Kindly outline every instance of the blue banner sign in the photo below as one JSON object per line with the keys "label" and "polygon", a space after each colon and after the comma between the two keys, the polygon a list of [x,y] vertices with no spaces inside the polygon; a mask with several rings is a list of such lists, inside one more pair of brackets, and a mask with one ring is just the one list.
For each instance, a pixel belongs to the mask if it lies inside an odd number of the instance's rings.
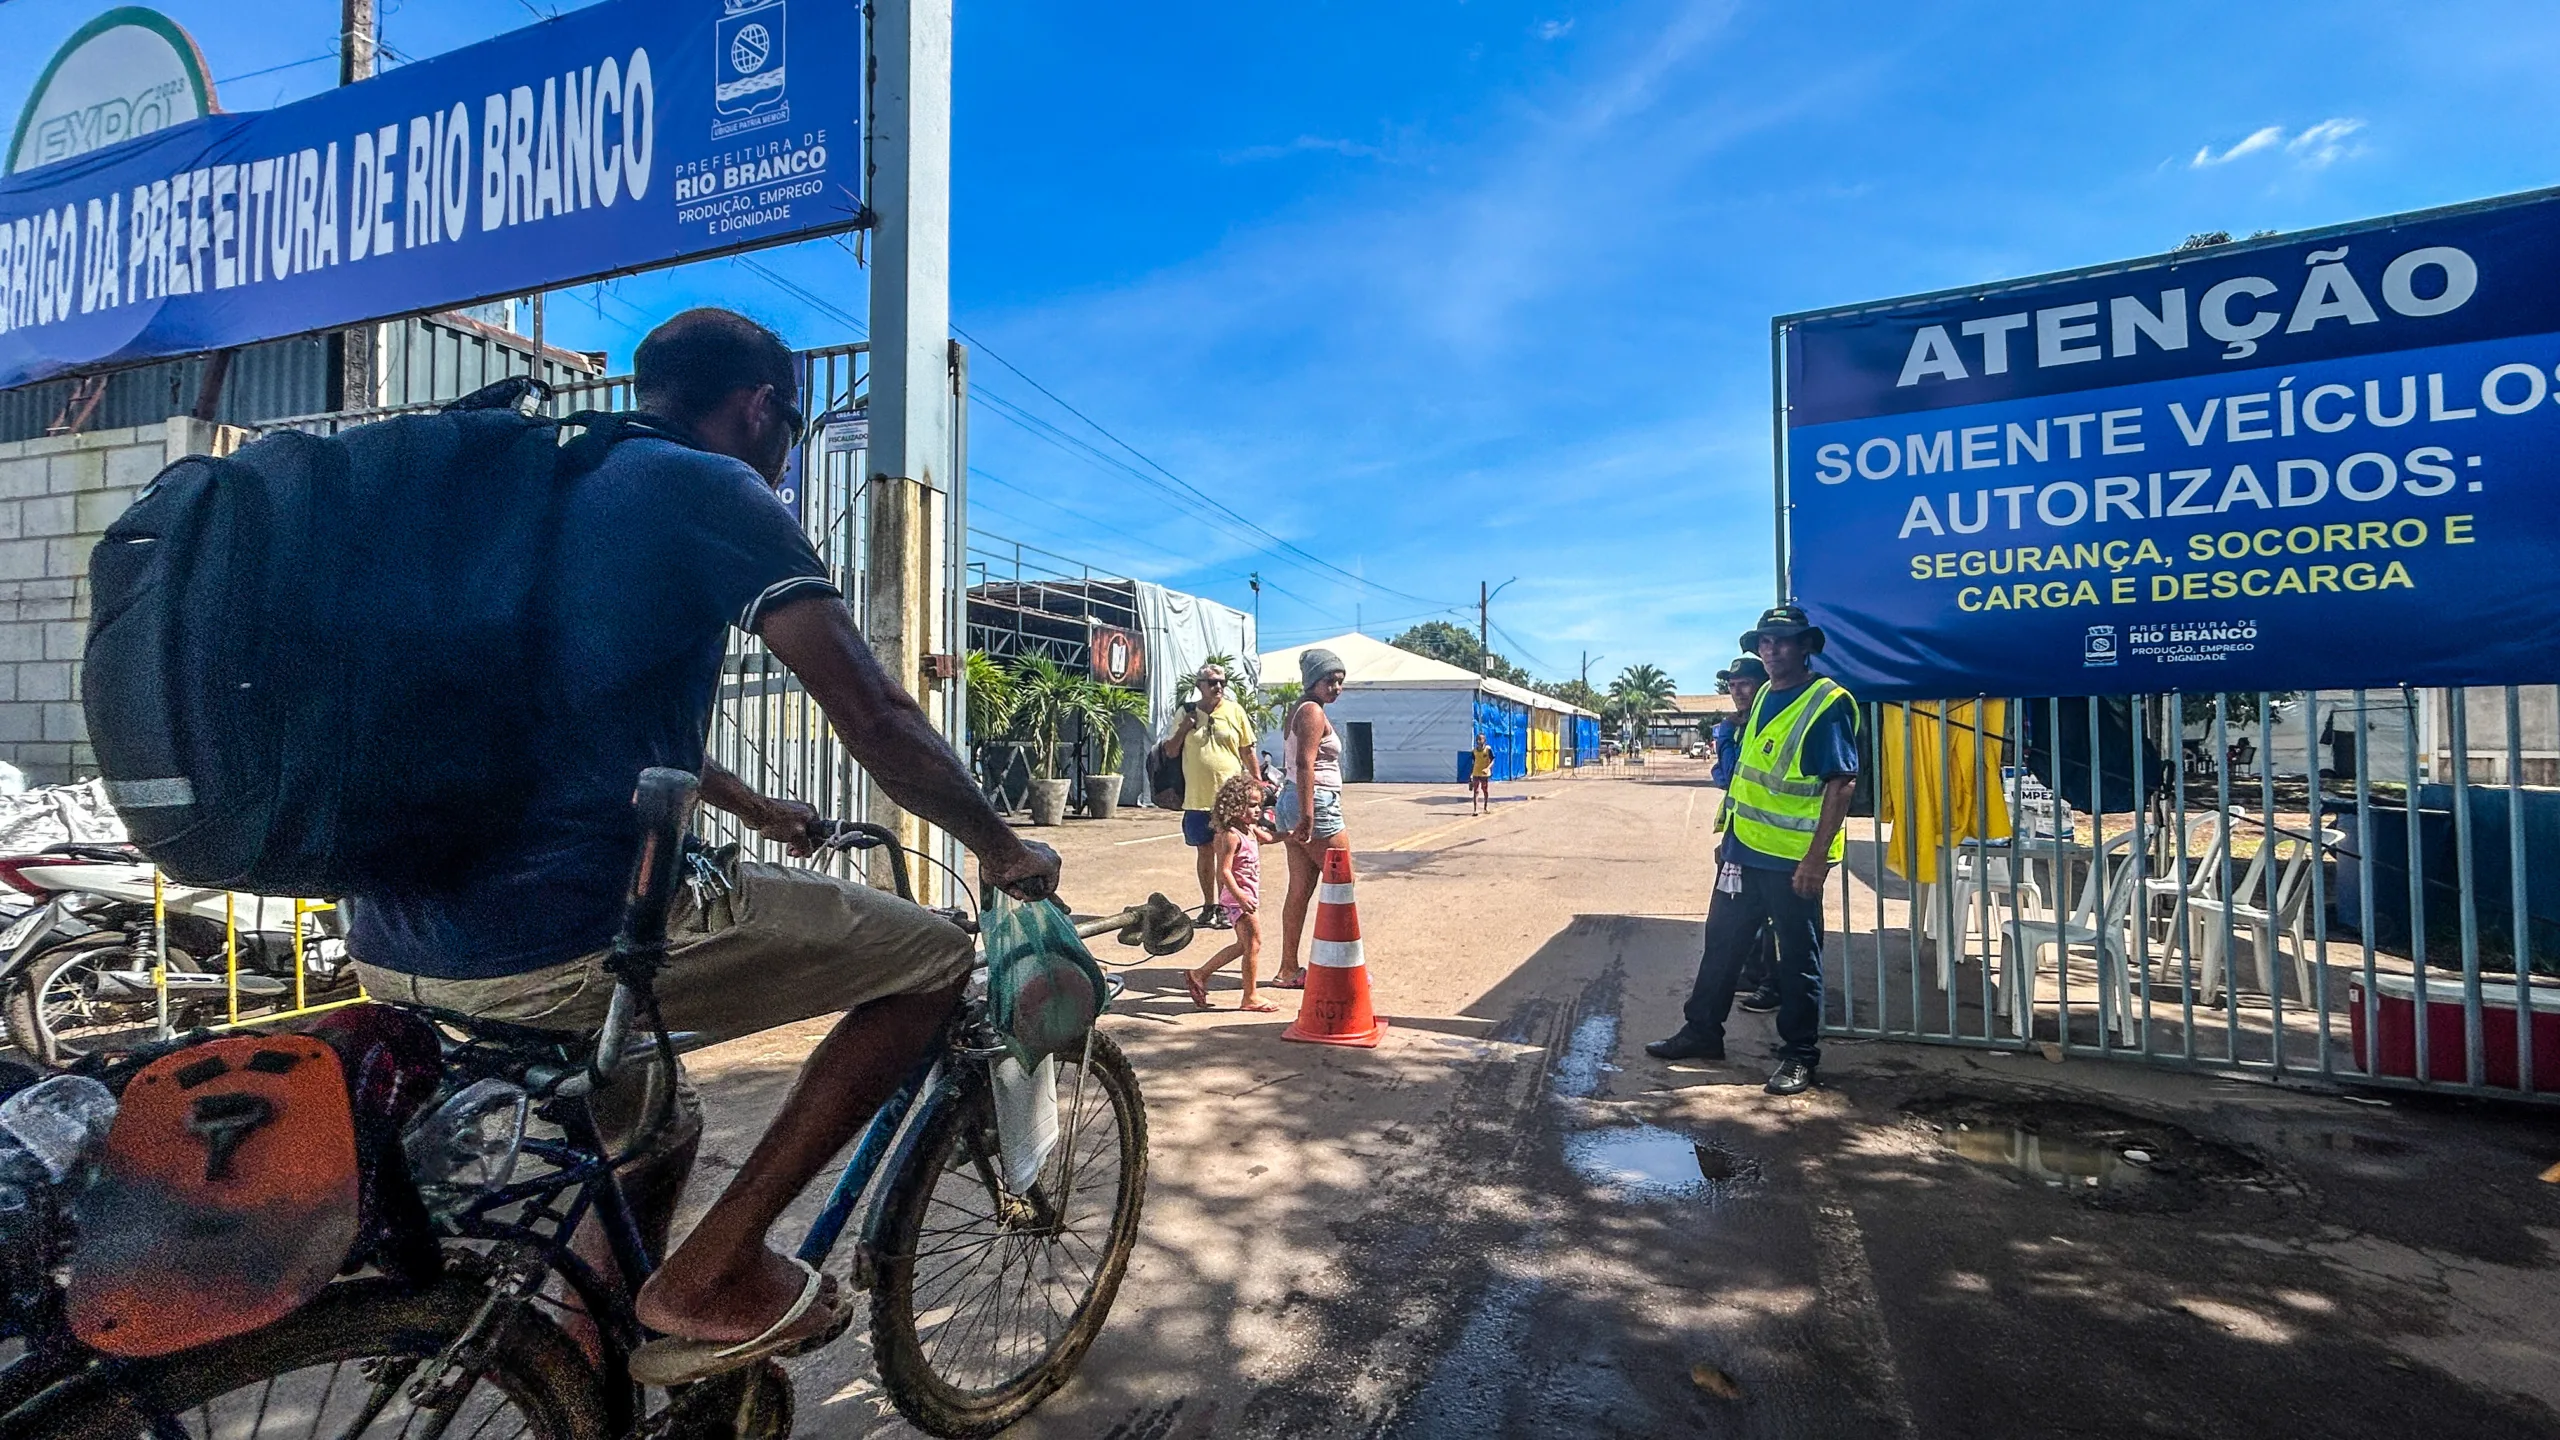
{"label": "blue banner sign", "polygon": [[2560,680],[2560,231],[2560,191],[1847,310],[1781,317],[1790,587],[1828,634],[1825,668],[1866,699],[2524,683]]}
{"label": "blue banner sign", "polygon": [[861,223],[862,30],[856,0],[611,0],[273,111],[207,117],[0,180],[0,388],[93,368],[236,345],[543,289],[849,228]]}

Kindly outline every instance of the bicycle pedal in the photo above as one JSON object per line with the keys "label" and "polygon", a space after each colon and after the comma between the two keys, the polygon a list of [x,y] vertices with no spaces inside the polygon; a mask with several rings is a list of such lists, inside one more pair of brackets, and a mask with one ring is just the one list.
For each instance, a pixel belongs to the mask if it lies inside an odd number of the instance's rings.
{"label": "bicycle pedal", "polygon": [[788,1440],[794,1426],[795,1398],[789,1375],[777,1361],[766,1361],[689,1385],[676,1395],[666,1409],[646,1419],[632,1431],[632,1440]]}

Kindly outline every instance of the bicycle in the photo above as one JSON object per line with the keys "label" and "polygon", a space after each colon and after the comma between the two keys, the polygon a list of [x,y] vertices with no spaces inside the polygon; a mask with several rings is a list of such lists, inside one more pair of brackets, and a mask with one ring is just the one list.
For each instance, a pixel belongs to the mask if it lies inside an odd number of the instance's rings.
{"label": "bicycle", "polygon": [[[438,1013],[446,1080],[434,1117],[481,1157],[425,1185],[433,1225],[422,1273],[385,1260],[267,1328],[151,1362],[83,1355],[56,1323],[29,1336],[29,1352],[0,1373],[0,1435],[62,1437],[401,1436],[567,1440],[724,1434],[766,1440],[790,1433],[792,1398],[786,1373],[770,1360],[682,1388],[654,1412],[626,1366],[643,1334],[628,1301],[654,1266],[615,1172],[674,1111],[673,1086],[659,1085],[649,1121],[621,1154],[609,1153],[588,1100],[624,1065],[651,1052],[671,1063],[678,1044],[654,1018],[649,958],[664,956],[667,914],[684,865],[694,777],[652,769],[638,790],[645,837],[632,900],[616,945],[617,986],[603,1027],[585,1052],[552,1034]],[[869,1123],[797,1254],[823,1269],[850,1232],[852,1283],[871,1292],[871,1336],[884,1390],[911,1422],[935,1436],[986,1436],[1021,1418],[1067,1380],[1108,1315],[1135,1240],[1147,1168],[1144,1102],[1126,1056],[1096,1028],[1079,1057],[1054,1060],[1057,1140],[1025,1184],[1011,1184],[996,1108],[1026,1093],[987,1014],[983,963],[943,1037]],[[1077,929],[1086,938],[1111,932],[1160,956],[1188,945],[1192,923],[1162,894]],[[836,823],[822,837],[834,849],[885,849],[899,894],[912,898],[903,850],[879,827]],[[572,1251],[569,1238],[591,1217],[602,1226],[620,1284]],[[592,1326],[595,1364],[558,1320],[570,1297]],[[559,1133],[531,1134],[529,1116]],[[515,1178],[527,1158],[542,1172]]]}

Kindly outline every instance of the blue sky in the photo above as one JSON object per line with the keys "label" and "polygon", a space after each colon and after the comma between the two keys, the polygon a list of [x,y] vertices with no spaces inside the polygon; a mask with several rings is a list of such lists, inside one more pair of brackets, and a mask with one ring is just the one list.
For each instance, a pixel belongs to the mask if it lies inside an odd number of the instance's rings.
{"label": "blue sky", "polygon": [[[1375,635],[1447,609],[1471,625],[1477,581],[1520,578],[1496,603],[1497,646],[1550,678],[1599,653],[1595,679],[1642,659],[1701,689],[1771,591],[1768,317],[1773,313],[2151,253],[2196,230],[2295,229],[2560,182],[2560,12],[2541,4],[2066,5],[1395,0],[1385,4],[1059,6],[961,0],[957,48],[955,316],[972,334],[1131,446],[1293,543],[1367,579],[1367,588],[1169,506],[1125,472],[1060,448],[1000,413],[1007,401],[1106,450],[1110,444],[1010,372],[980,360],[974,519],[982,529],[1241,605],[1260,569],[1266,635],[1285,643],[1348,628],[1356,611]],[[329,84],[336,18],[335,0],[164,0],[204,47],[228,109],[257,109]],[[847,325],[736,264],[720,263],[563,294],[548,322],[559,343],[626,354],[649,318],[702,300],[738,305],[812,345],[850,338]],[[385,0],[385,41],[421,57],[527,22],[554,0]],[[17,94],[96,0],[0,2],[0,96]],[[859,317],[867,281],[842,248],[819,243],[762,262]]]}

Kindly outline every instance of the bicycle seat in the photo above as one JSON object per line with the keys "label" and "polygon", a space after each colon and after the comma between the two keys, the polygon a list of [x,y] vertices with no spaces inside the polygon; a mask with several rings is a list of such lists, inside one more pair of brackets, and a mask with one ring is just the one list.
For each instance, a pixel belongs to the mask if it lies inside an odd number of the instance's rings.
{"label": "bicycle seat", "polygon": [[1162,893],[1152,893],[1117,937],[1119,943],[1143,948],[1149,955],[1161,957],[1175,954],[1187,947],[1194,937],[1195,921]]}

